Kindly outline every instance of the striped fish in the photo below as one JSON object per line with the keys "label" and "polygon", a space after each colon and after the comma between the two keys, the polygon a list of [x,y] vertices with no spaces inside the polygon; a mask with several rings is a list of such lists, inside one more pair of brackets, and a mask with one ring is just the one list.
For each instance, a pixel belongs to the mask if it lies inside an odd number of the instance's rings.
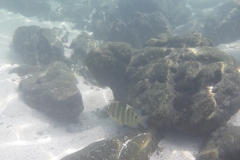
{"label": "striped fish", "polygon": [[127,104],[116,101],[112,101],[106,108],[107,113],[109,114],[114,121],[118,124],[125,125],[129,126],[133,128],[138,128],[139,126],[139,124],[146,128],[147,128],[147,121],[149,118],[149,116],[141,116],[141,111],[133,108]]}

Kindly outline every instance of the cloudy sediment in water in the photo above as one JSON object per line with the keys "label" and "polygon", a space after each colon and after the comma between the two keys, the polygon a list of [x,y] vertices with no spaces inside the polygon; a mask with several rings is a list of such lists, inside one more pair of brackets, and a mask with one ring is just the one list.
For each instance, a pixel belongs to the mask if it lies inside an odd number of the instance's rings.
{"label": "cloudy sediment in water", "polygon": [[[234,137],[237,144],[240,122],[239,114],[240,90],[239,86],[240,60],[239,52],[240,46],[239,0],[215,0],[209,1],[181,0],[177,2],[173,0],[146,1],[122,0],[24,0],[9,0],[0,2],[0,137],[0,159],[32,159],[41,160],[76,159],[76,155],[86,160],[92,157],[96,159],[147,159],[151,160],[164,159],[175,160],[180,159],[184,160],[207,159],[211,156],[220,160],[231,159],[238,159],[240,155],[233,155],[228,153],[238,153],[238,149],[230,139]],[[117,117],[122,125],[117,125],[114,121],[114,114],[109,116],[106,109],[109,104],[115,101],[129,105],[136,115],[146,117],[143,128],[139,121],[134,121],[134,125],[125,125],[122,117]],[[125,110],[117,108],[116,112]],[[115,115],[123,115],[121,112]],[[221,154],[216,150],[222,150]]]}

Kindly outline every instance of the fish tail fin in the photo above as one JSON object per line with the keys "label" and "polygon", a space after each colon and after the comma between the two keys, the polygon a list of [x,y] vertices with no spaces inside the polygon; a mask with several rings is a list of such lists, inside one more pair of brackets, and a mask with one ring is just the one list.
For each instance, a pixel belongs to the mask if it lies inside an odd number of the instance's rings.
{"label": "fish tail fin", "polygon": [[148,121],[150,117],[149,115],[146,116],[142,116],[138,117],[138,121],[137,122],[143,126],[143,127],[148,128],[147,120]]}

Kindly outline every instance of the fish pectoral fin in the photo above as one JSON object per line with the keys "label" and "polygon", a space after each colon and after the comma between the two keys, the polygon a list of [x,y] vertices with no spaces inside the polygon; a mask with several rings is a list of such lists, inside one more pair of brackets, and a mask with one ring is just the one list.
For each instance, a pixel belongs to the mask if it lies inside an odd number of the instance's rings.
{"label": "fish pectoral fin", "polygon": [[139,116],[137,122],[141,125],[146,128],[148,128],[147,120],[148,121],[150,117],[149,115],[146,116]]}

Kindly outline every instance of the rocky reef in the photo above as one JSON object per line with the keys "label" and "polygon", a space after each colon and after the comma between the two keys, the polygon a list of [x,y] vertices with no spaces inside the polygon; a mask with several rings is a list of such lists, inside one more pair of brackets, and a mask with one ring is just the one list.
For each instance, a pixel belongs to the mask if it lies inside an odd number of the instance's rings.
{"label": "rocky reef", "polygon": [[89,145],[83,149],[71,154],[67,155],[67,156],[62,158],[61,160],[86,160],[95,159],[102,160],[106,159],[111,160],[148,160],[151,153],[153,153],[157,145],[161,138],[157,136],[156,135],[154,130],[148,130],[150,131],[139,132],[135,132],[127,134],[128,135],[119,136],[105,140],[100,140],[102,141],[95,142]]}
{"label": "rocky reef", "polygon": [[240,22],[238,21],[240,13],[240,1],[238,0],[232,0],[222,6],[216,14],[209,16],[206,20],[204,27],[204,33],[207,37],[213,41],[215,45],[217,45],[223,43],[229,43],[233,41],[238,40],[240,37],[240,32],[239,30],[240,26]]}
{"label": "rocky reef", "polygon": [[238,126],[234,126],[227,124],[229,125],[224,126],[217,130],[212,133],[206,143],[206,144],[198,155],[197,160],[231,160],[239,160],[240,158],[240,127]]}
{"label": "rocky reef", "polygon": [[[228,2],[221,0],[208,1],[204,0],[123,0],[115,1],[83,0],[57,0],[63,4],[52,11],[48,3],[35,0],[10,0],[8,1],[0,1],[0,6],[27,16],[38,16],[39,20],[62,21],[70,22],[77,24],[72,28],[92,32],[92,36],[83,31],[69,46],[63,46],[54,29],[41,28],[36,26],[27,26],[19,27],[15,32],[13,38],[13,47],[23,57],[23,61],[27,64],[14,69],[9,73],[17,73],[21,76],[25,76],[19,85],[24,100],[31,107],[41,111],[59,120],[76,121],[79,115],[83,111],[84,107],[81,94],[76,85],[77,81],[72,71],[63,62],[67,62],[74,72],[84,77],[86,82],[96,85],[110,87],[114,95],[114,99],[128,104],[132,107],[141,110],[143,115],[150,115],[149,128],[145,131],[140,130],[93,143],[81,150],[62,158],[64,160],[87,160],[91,159],[128,160],[147,160],[154,151],[160,139],[159,134],[167,129],[171,129],[190,134],[200,134],[211,135],[197,158],[199,160],[211,159],[216,160],[239,159],[239,127],[229,126],[223,126],[239,109],[240,97],[240,63],[223,52],[212,47],[221,43],[228,43],[240,38],[239,22],[240,12],[240,0],[232,0]],[[68,63],[64,55],[64,47],[74,50]],[[63,43],[68,41],[68,31],[62,41]],[[204,11],[202,7],[215,7]],[[205,35],[195,32],[189,33],[196,30],[205,33]],[[173,33],[181,34],[182,36],[173,36]],[[156,128],[156,133],[151,128]],[[75,132],[74,128],[71,132]]]}
{"label": "rocky reef", "polygon": [[209,133],[219,127],[225,122],[229,120],[232,115],[238,111],[239,107],[236,102],[238,102],[240,79],[239,70],[240,64],[234,59],[215,48],[211,48],[211,42],[206,39],[202,34],[193,33],[181,37],[177,36],[161,35],[154,39],[149,40],[141,50],[136,50],[132,52],[131,47],[123,43],[106,43],[103,47],[97,48],[90,52],[86,58],[86,64],[96,79],[100,84],[108,86],[112,89],[115,100],[123,101],[135,108],[142,110],[145,115],[151,115],[150,125],[159,128],[171,128],[190,133]]}
{"label": "rocky reef", "polygon": [[41,111],[51,116],[50,117],[65,121],[71,121],[69,122],[75,121],[84,108],[81,94],[79,90],[76,85],[77,84],[77,80],[74,75],[71,71],[64,63],[60,62],[55,62],[51,64],[43,67],[42,67],[31,76],[29,76],[21,81],[19,85],[19,88],[22,92],[23,97],[26,103],[31,107]]}

